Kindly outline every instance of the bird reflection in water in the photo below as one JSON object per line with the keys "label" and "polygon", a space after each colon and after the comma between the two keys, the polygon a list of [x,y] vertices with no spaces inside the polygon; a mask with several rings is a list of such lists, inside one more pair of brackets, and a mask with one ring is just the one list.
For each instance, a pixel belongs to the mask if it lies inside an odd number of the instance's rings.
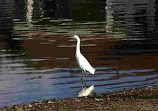
{"label": "bird reflection in water", "polygon": [[94,85],[92,85],[88,87],[87,88],[86,81],[85,83],[83,79],[82,81],[82,89],[79,91],[78,96],[78,97],[82,97],[89,96],[95,88],[94,89]]}

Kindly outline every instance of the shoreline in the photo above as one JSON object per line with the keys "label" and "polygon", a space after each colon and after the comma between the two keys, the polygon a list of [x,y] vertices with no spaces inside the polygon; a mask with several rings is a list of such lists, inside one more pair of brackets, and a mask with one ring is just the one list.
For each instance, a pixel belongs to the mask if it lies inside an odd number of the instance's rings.
{"label": "shoreline", "polygon": [[8,107],[0,108],[0,111],[120,111],[129,111],[142,110],[140,111],[148,110],[152,110],[156,111],[158,108],[158,86],[150,86],[146,87],[142,87],[130,89],[124,89],[124,90],[112,93],[104,94],[95,94],[91,96],[85,97],[80,97],[82,98],[76,97],[64,99],[54,99],[46,100],[41,102],[37,102],[21,105],[15,105],[11,107]]}

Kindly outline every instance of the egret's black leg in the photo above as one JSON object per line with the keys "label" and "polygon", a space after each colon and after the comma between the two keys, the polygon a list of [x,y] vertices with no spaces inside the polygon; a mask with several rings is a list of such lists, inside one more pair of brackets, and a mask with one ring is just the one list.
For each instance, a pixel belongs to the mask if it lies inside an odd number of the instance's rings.
{"label": "egret's black leg", "polygon": [[[84,77],[85,76],[87,75],[85,70],[83,70]],[[85,86],[86,87],[87,87],[86,82],[84,82]]]}
{"label": "egret's black leg", "polygon": [[82,89],[84,88],[84,84],[83,86],[84,80],[81,79],[82,85]]}
{"label": "egret's black leg", "polygon": [[86,81],[85,83],[84,81],[84,86],[87,87]]}
{"label": "egret's black leg", "polygon": [[87,74],[85,70],[84,71],[85,76],[87,76]]}
{"label": "egret's black leg", "polygon": [[83,80],[81,80],[82,84],[82,89],[87,87],[87,85],[85,81]]}
{"label": "egret's black leg", "polygon": [[81,80],[82,84],[82,90],[84,88],[84,84],[83,86],[84,82],[84,71],[82,69],[82,76]]}
{"label": "egret's black leg", "polygon": [[82,69],[82,79],[80,80],[84,81],[84,71]]}

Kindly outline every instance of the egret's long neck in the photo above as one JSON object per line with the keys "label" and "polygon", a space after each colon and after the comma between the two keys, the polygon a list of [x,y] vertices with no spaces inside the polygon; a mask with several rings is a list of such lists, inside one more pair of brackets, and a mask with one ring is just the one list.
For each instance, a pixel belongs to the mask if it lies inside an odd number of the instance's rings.
{"label": "egret's long neck", "polygon": [[76,51],[76,55],[78,53],[79,55],[80,51],[80,39],[77,39]]}

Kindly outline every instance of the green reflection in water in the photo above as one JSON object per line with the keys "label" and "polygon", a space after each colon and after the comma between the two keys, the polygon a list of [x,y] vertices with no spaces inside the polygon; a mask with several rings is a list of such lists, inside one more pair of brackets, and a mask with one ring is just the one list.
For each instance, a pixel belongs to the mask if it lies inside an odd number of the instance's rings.
{"label": "green reflection in water", "polygon": [[97,4],[96,1],[97,0],[77,0],[78,5],[75,7],[74,8],[72,11],[71,16],[74,20],[81,21],[99,21],[99,9],[96,4]]}
{"label": "green reflection in water", "polygon": [[[17,57],[19,58],[23,58],[24,60],[24,64],[25,64],[27,68],[31,68],[36,69],[36,67],[33,61],[30,60],[30,58],[28,58],[28,51],[25,49],[6,49],[6,54],[13,54]],[[0,60],[0,62],[1,62],[1,61]]]}

